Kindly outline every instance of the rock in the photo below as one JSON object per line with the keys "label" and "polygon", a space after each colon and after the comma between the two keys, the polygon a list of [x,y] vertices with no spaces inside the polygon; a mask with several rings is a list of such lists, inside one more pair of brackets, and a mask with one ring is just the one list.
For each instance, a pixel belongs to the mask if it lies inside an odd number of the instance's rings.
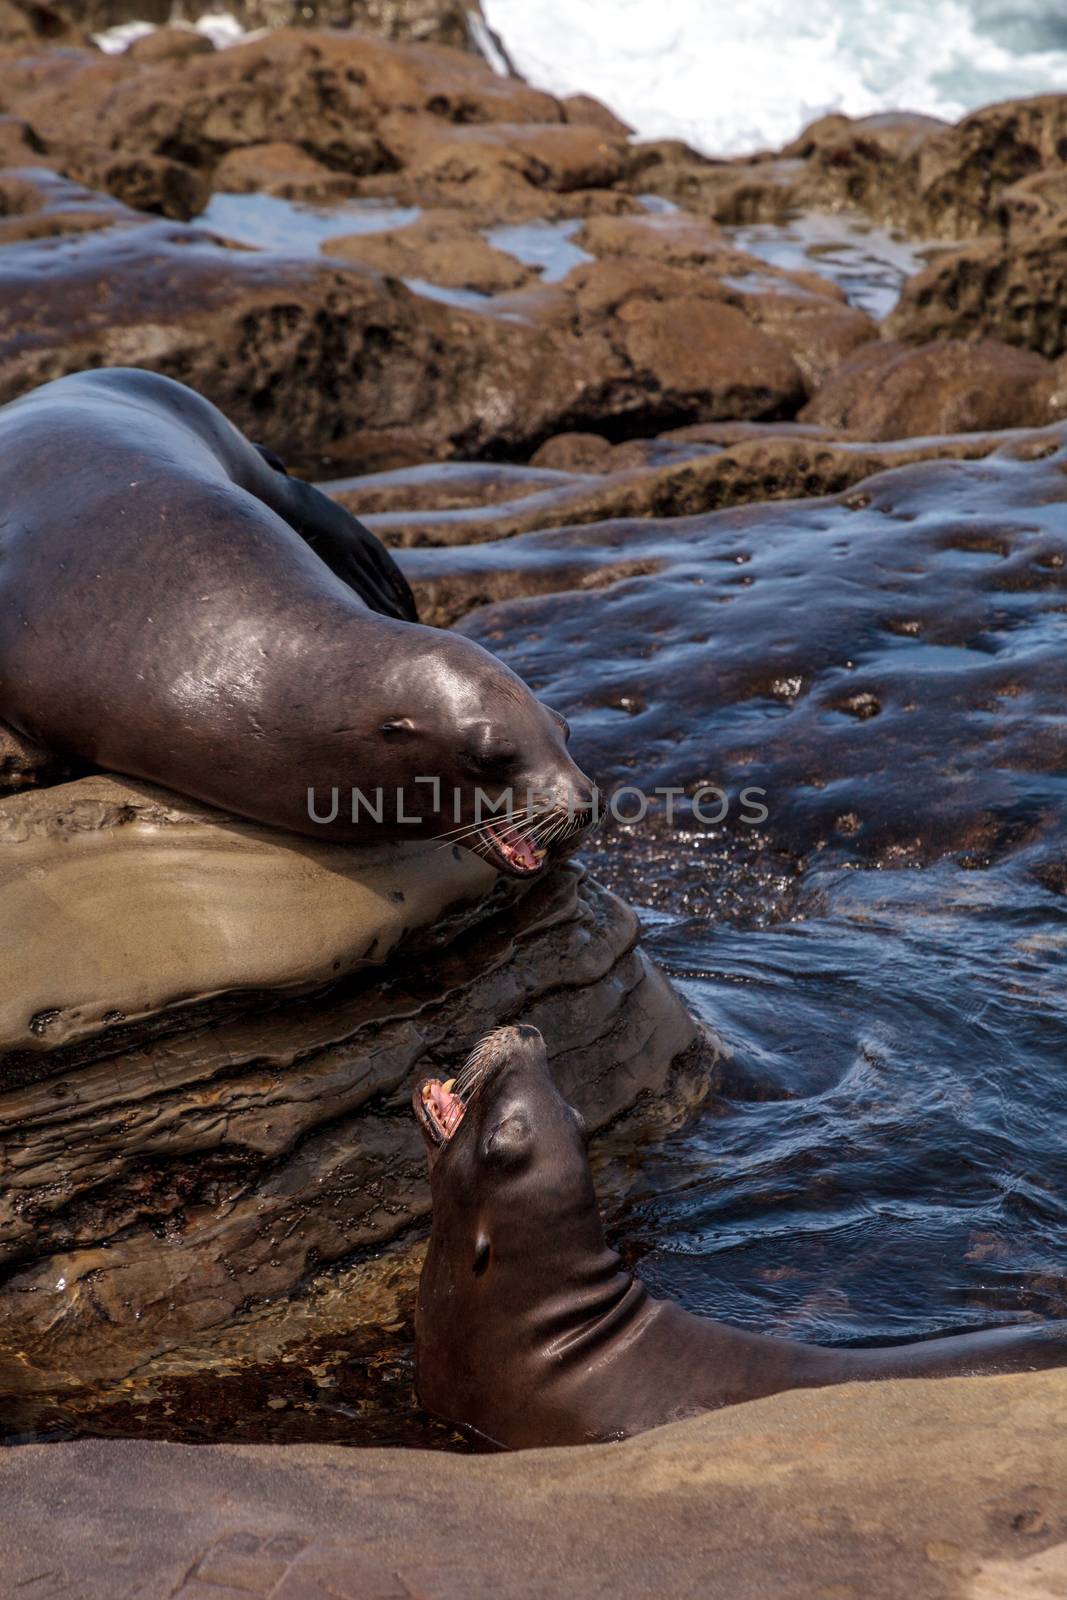
{"label": "rock", "polygon": [[[664,439],[662,453],[637,440],[615,448],[602,441],[613,459],[596,472],[548,473],[549,483],[516,481],[514,499],[486,495],[482,502],[457,506],[447,492],[436,506],[429,502],[430,477],[424,479],[426,508],[379,509],[374,480],[356,479],[319,485],[348,509],[363,518],[386,543],[394,547],[444,545],[465,547],[548,528],[575,526],[620,518],[689,516],[732,505],[842,492],[879,471],[920,460],[954,457],[982,458],[1004,442],[1004,435],[986,434],[929,439],[885,448],[846,441],[814,440],[784,424],[762,436],[715,447],[670,449],[671,434]],[[471,569],[474,599],[460,578],[420,585],[420,613],[440,626],[450,626],[472,605],[513,594],[515,577],[533,593],[537,585],[537,567],[517,574],[504,561],[503,588],[496,588],[476,558]],[[611,566],[610,581],[649,570],[642,558],[628,564],[623,556]],[[549,570],[547,588],[558,588],[559,573]],[[639,463],[633,446],[644,444],[648,459]],[[586,436],[563,435],[564,442]]]}
{"label": "rock", "polygon": [[60,782],[64,775],[63,763],[51,752],[27,740],[0,724],[0,798],[27,789]]}
{"label": "rock", "polygon": [[1067,168],[1037,172],[1001,190],[992,212],[992,220],[1001,232],[1015,238],[1044,231],[1062,213],[1067,212]]}
{"label": "rock", "polygon": [[360,233],[328,239],[323,248],[326,256],[353,261],[392,276],[416,278],[447,287],[473,290],[489,294],[517,289],[535,280],[538,274],[507,253],[494,247],[464,218],[448,211],[430,211],[404,227],[373,233]]}
{"label": "rock", "polygon": [[993,340],[968,343],[940,339],[917,347],[881,341],[864,345],[829,378],[801,414],[802,420],[848,431],[860,439],[889,440],[910,436],[954,434],[1015,427],[1039,427],[1061,414],[1055,402],[1059,385],[1055,366],[1040,356]]}
{"label": "rock", "polygon": [[578,433],[558,434],[545,442],[531,458],[531,466],[567,473],[598,473],[610,469],[614,454],[613,446],[609,440],[598,434]]}
{"label": "rock", "polygon": [[242,193],[260,192],[291,200],[309,202],[341,199],[356,195],[360,181],[352,174],[332,170],[305,152],[299,145],[276,142],[243,146],[232,150],[219,161],[212,174],[212,186],[216,191]]}
{"label": "rock", "polygon": [[917,174],[920,203],[931,230],[943,237],[954,238],[987,232],[1003,192],[1039,170],[1067,168],[1067,95],[1044,95],[1028,99],[1008,101],[977,111],[923,145],[918,155]]}
{"label": "rock", "polygon": [[470,54],[437,46],[394,44],[353,33],[312,33],[287,28],[230,49],[147,65],[121,56],[70,63],[66,71],[12,83],[10,108],[27,117],[59,155],[90,142],[132,155],[164,156],[206,171],[230,151],[251,145],[293,143],[327,166],[353,176],[388,170],[397,165],[376,132],[386,114],[427,119],[444,134],[447,122],[560,122],[560,108],[554,98],[498,76]]}
{"label": "rock", "polygon": [[71,23],[63,7],[50,5],[44,0],[0,0],[0,55],[15,54],[45,45],[75,45],[84,43],[84,36]]}
{"label": "rock", "polygon": [[633,128],[597,99],[587,94],[573,94],[562,98],[561,104],[568,122],[593,126],[614,137],[627,139],[634,133]]}
{"label": "rock", "polygon": [[[787,1593],[794,1600],[867,1593],[884,1600],[997,1600],[1052,1597],[1067,1583],[1067,1375],[1056,1371],[1007,1377],[865,1384],[784,1394],[664,1427],[622,1444],[480,1456],[322,1446],[206,1447],[90,1440],[0,1451],[8,1572],[21,1588],[42,1572],[92,1600],[140,1585],[145,1594],[193,1600],[228,1594],[430,1596],[437,1600],[607,1594],[622,1600],[752,1597]],[[47,1528],[47,1552],[42,1550],[42,1507],[64,1507]]]}
{"label": "rock", "polygon": [[[1067,424],[1038,431],[942,440],[944,451],[973,450],[977,459],[926,460],[868,477],[832,497],[745,506],[662,520],[614,520],[563,527],[457,550],[418,548],[402,556],[427,615],[466,613],[460,629],[502,656],[541,695],[571,718],[576,758],[604,785],[678,786],[682,818],[697,784],[717,784],[733,797],[730,828],[743,838],[737,797],[748,785],[766,791],[762,839],[796,864],[918,865],[951,854],[991,865],[1022,841],[1060,838],[1067,664],[1056,621],[1064,603]],[[613,877],[620,890],[685,912],[686,845],[658,802],[642,824],[633,877]],[[836,454],[828,443],[807,442],[817,489],[820,456]],[[694,843],[691,872],[707,871]]]}
{"label": "rock", "polygon": [[1066,213],[1044,231],[1006,244],[997,239],[979,239],[963,248],[939,253],[924,270],[905,282],[899,303],[883,325],[888,336],[919,343],[935,338],[993,338],[1056,358],[1067,350],[1067,328],[1060,308],[1067,289],[1067,217]]}
{"label": "rock", "polygon": [[89,147],[66,159],[64,164],[68,176],[93,189],[104,191],[131,208],[180,220],[189,220],[203,210],[210,197],[210,188],[203,175],[184,163],[159,156],[126,155]]}
{"label": "rock", "polygon": [[[349,976],[367,964],[382,966],[405,935],[489,894],[496,875],[468,852],[417,846],[366,852],[298,840],[183,801],[152,787],[98,776],[8,798],[0,804],[0,873],[3,937],[9,953],[4,997],[0,1000],[0,1086],[5,1086],[4,1061],[47,1069],[55,1054],[119,1030],[124,1037],[143,1020],[234,994],[274,990],[294,995]],[[63,952],[59,968],[48,952]]]}
{"label": "rock", "polygon": [[210,54],[215,49],[212,41],[204,34],[197,32],[190,27],[164,26],[133,41],[127,48],[129,59],[147,64],[156,64],[161,62],[183,60],[193,56]]}
{"label": "rock", "polygon": [[647,215],[636,217],[594,217],[577,236],[577,243],[598,257],[620,256],[631,262],[645,260],[699,273],[699,292],[708,293],[710,276],[718,280],[713,289],[726,302],[745,312],[757,325],[774,335],[793,356],[810,389],[816,388],[844,357],[877,334],[877,326],[867,314],[847,305],[843,293],[827,280],[813,274],[775,269],[732,247],[718,228],[682,215]]}
{"label": "rock", "polygon": [[[368,852],[321,845],[223,817],[146,786],[102,777],[0,801],[0,938],[9,955],[0,1029],[0,1146],[8,1179],[0,1198],[0,1350],[25,1352],[14,1363],[0,1354],[0,1395],[29,1397],[122,1378],[151,1355],[202,1343],[354,1252],[380,1248],[427,1214],[422,1144],[405,1106],[420,1075],[456,1071],[482,1032],[520,1017],[543,1028],[559,1080],[598,1130],[641,1102],[653,1119],[684,1065],[686,1102],[707,1092],[712,1055],[683,1005],[637,947],[637,920],[626,907],[567,865],[519,895],[463,850],[413,846]],[[350,1329],[374,1322],[374,1306],[351,1308]]]}
{"label": "rock", "polygon": [[[330,29],[351,29],[395,40],[436,43],[469,50],[479,50],[477,22],[488,33],[479,0],[233,0],[227,11],[247,30],[295,27]],[[61,0],[61,10],[87,30],[99,31],[130,20],[128,0]],[[138,0],[138,18],[159,25],[159,34],[175,35],[184,30],[166,26],[174,12],[173,0]],[[181,13],[184,19],[191,21],[218,10],[215,0],[186,0]],[[144,52],[151,60],[159,57],[149,45]],[[137,40],[130,50],[136,51],[142,42]]]}
{"label": "rock", "polygon": [[19,167],[35,163],[42,152],[43,147],[30,125],[22,119],[12,116],[0,115],[0,168]]}
{"label": "rock", "polygon": [[362,192],[427,206],[454,206],[490,215],[496,220],[536,216],[583,214],[556,198],[606,190],[622,175],[625,151],[624,141],[597,128],[549,120],[544,123],[475,123],[443,130],[440,124],[424,117],[395,119],[382,125],[382,134],[396,165],[403,168],[400,178],[382,179],[363,186]]}
{"label": "rock", "polygon": [[0,243],[12,244],[35,239],[52,239],[60,235],[93,232],[100,229],[133,225],[144,219],[118,201],[63,178],[43,167],[0,169]]}

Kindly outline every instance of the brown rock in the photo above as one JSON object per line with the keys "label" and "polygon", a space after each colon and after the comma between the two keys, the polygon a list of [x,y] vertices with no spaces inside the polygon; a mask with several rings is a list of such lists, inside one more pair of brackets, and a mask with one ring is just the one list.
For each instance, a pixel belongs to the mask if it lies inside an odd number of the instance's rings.
{"label": "brown rock", "polygon": [[47,239],[64,234],[74,234],[122,225],[130,226],[144,219],[115,199],[87,189],[43,167],[35,166],[0,170],[0,243],[15,243],[33,239]]}
{"label": "brown rock", "polygon": [[[298,27],[328,29],[352,29],[393,40],[435,43],[475,51],[479,48],[470,19],[472,14],[484,25],[479,0],[232,0],[228,12],[247,29]],[[87,30],[98,31],[130,20],[127,0],[63,0],[63,11]],[[173,15],[173,0],[138,0],[138,18],[159,25],[158,34],[176,34],[185,30],[165,27]],[[182,17],[191,20],[218,10],[217,0],[187,0],[182,9]],[[150,45],[144,52],[148,58],[159,59]],[[138,50],[139,40],[130,50]]]}
{"label": "brown rock", "polygon": [[68,176],[90,188],[104,191],[131,208],[180,220],[189,220],[203,210],[210,197],[210,187],[204,175],[182,162],[160,156],[128,155],[91,147],[68,156],[64,163]]}
{"label": "brown rock", "polygon": [[359,180],[349,173],[332,170],[295,144],[276,142],[243,146],[232,150],[219,161],[212,175],[211,185],[216,191],[242,193],[261,192],[287,199],[301,201],[319,201],[350,197],[358,192]]}
{"label": "brown rock", "polygon": [[423,279],[445,287],[470,289],[488,294],[517,289],[534,280],[538,274],[512,256],[491,246],[466,218],[447,211],[428,212],[404,228],[332,238],[323,245],[324,254],[358,263],[392,276]]}
{"label": "brown rock", "polygon": [[12,86],[14,105],[56,150],[76,149],[80,143],[103,144],[130,154],[164,156],[207,169],[233,148],[270,143],[294,143],[330,167],[355,174],[374,173],[395,164],[375,133],[383,113],[403,111],[446,121],[558,121],[561,113],[555,99],[501,77],[470,54],[441,47],[391,44],[358,34],[310,33],[288,28],[231,49],[148,66],[122,57],[71,62],[66,71]]}
{"label": "brown rock", "polygon": [[880,341],[863,346],[830,377],[801,414],[802,420],[848,431],[867,440],[889,440],[919,435],[954,434],[1006,428],[1043,426],[1057,415],[1053,402],[1056,386],[1055,366],[1040,356],[990,339],[970,343],[944,339],[917,347]]}
{"label": "brown rock", "polygon": [[1067,95],[1046,95],[1023,100],[1012,100],[980,110],[964,118],[959,124],[923,144],[918,156],[917,175],[921,203],[931,231],[949,239],[986,232],[1004,191],[1037,171],[1067,167]]}
{"label": "brown rock", "polygon": [[610,469],[614,454],[613,445],[601,435],[584,433],[564,433],[547,440],[531,458],[531,466],[569,473],[599,473]]}
{"label": "brown rock", "polygon": [[135,40],[129,45],[127,53],[131,60],[147,64],[183,60],[193,56],[211,54],[214,49],[213,42],[207,36],[188,27],[164,26]]}
{"label": "brown rock", "polygon": [[44,45],[73,45],[85,43],[84,37],[72,23],[65,11],[42,0],[0,0],[0,54],[14,54]]}
{"label": "brown rock", "polygon": [[716,227],[682,214],[631,217],[594,217],[578,234],[577,243],[596,255],[665,262],[674,267],[697,269],[700,292],[712,292],[744,313],[786,348],[796,361],[810,389],[814,389],[854,348],[877,336],[877,326],[866,313],[847,305],[842,290],[816,274],[782,271],[735,249]]}
{"label": "brown rock", "polygon": [[568,122],[593,126],[615,137],[627,138],[634,132],[633,128],[614,113],[611,109],[595,98],[586,94],[573,94],[563,98],[560,103]]}
{"label": "brown rock", "polygon": [[[818,1600],[864,1594],[882,1600],[1022,1600],[1058,1596],[1067,1581],[1067,1376],[1056,1371],[1006,1377],[864,1384],[788,1393],[658,1429],[623,1444],[466,1457],[445,1451],[355,1450],[313,1445],[192,1447],[162,1443],[88,1440],[0,1451],[8,1571],[20,1594],[41,1572],[88,1598],[131,1591],[180,1600],[267,1593],[278,1597],[431,1595],[436,1600],[511,1600],[609,1594],[616,1600],[749,1600],[772,1595]],[[47,1555],[42,1549],[42,1506],[64,1508],[48,1526]]]}
{"label": "brown rock", "polygon": [[0,115],[0,169],[8,167],[19,167],[36,163],[41,155],[43,147],[29,124],[22,119],[14,116]]}
{"label": "brown rock", "polygon": [[60,781],[63,775],[63,764],[49,751],[33,743],[0,724],[0,797]]}
{"label": "brown rock", "polygon": [[1015,237],[1042,232],[1051,225],[1058,216],[1067,211],[1067,167],[1037,172],[1002,190],[992,210],[993,221],[1002,232]]}
{"label": "brown rock", "polygon": [[[536,215],[557,215],[566,211],[552,197],[606,189],[621,176],[625,148],[622,140],[595,127],[555,122],[542,124],[477,124],[445,130],[427,118],[406,119],[388,124],[382,132],[395,158],[404,162],[403,182],[389,191],[418,204],[459,206],[488,212],[498,219]],[[376,191],[387,192],[380,181]]]}
{"label": "brown rock", "polygon": [[1067,290],[1067,214],[1043,232],[1004,244],[998,239],[979,239],[963,248],[938,254],[924,270],[905,283],[899,304],[884,323],[887,335],[916,342],[937,338],[995,338],[1054,358],[1067,350],[1067,329],[1061,309]]}

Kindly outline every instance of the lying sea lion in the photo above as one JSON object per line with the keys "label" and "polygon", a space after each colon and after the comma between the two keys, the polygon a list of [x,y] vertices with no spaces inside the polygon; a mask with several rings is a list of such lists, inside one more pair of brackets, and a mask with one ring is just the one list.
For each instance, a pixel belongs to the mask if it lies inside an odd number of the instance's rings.
{"label": "lying sea lion", "polygon": [[593,817],[592,786],[566,753],[566,721],[537,701],[522,681],[490,653],[463,637],[417,624],[410,589],[382,545],[349,515],[244,438],[212,404],[176,382],[141,370],[109,369],[58,379],[0,409],[0,723],[64,760],[151,781],[255,821],[353,843],[451,833],[502,872],[533,877],[553,848],[564,848]]}
{"label": "lying sea lion", "polygon": [[585,1127],[553,1083],[540,1033],[520,1025],[489,1034],[454,1082],[425,1081],[414,1093],[414,1109],[428,1149],[433,1205],[432,1237],[420,1281],[416,1317],[416,1389],[425,1408],[485,1442],[512,1449],[616,1440],[690,1415],[794,1388],[883,1379],[999,1373],[1067,1364],[1067,1321],[1011,1327],[886,1348],[832,1349],[736,1330],[652,1297],[606,1245],[587,1157]]}

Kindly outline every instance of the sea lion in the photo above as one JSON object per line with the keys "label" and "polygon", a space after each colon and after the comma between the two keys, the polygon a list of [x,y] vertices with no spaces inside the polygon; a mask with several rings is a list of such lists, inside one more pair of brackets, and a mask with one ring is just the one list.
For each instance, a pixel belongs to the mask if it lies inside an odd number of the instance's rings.
{"label": "sea lion", "polygon": [[380,543],[336,504],[284,472],[207,401],[169,378],[134,369],[108,369],[61,378],[0,409],[0,724],[72,762],[148,780],[259,822],[354,843],[450,833],[504,873],[532,877],[593,818],[593,790],[566,752],[567,725],[500,661],[468,639],[418,624],[408,585]]}
{"label": "sea lion", "polygon": [[733,1329],[652,1297],[606,1245],[589,1166],[583,1123],[552,1082],[541,1034],[533,1027],[499,1029],[481,1043],[459,1079],[448,1085],[428,1079],[415,1090],[414,1109],[428,1149],[433,1205],[432,1237],[420,1280],[416,1317],[417,1395],[427,1409],[482,1441],[505,1449],[618,1440],[689,1415],[795,1388],[888,1378],[989,1374],[1067,1364],[1067,1322],[1010,1327],[899,1346],[869,1349],[823,1348]]}

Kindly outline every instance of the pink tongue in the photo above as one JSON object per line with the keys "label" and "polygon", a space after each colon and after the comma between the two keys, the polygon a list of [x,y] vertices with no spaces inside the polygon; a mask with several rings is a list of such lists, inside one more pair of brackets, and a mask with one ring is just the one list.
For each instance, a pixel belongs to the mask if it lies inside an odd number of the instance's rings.
{"label": "pink tongue", "polygon": [[527,837],[521,835],[509,842],[509,852],[512,858],[521,866],[528,869],[536,868],[539,864],[534,854],[532,845]]}

